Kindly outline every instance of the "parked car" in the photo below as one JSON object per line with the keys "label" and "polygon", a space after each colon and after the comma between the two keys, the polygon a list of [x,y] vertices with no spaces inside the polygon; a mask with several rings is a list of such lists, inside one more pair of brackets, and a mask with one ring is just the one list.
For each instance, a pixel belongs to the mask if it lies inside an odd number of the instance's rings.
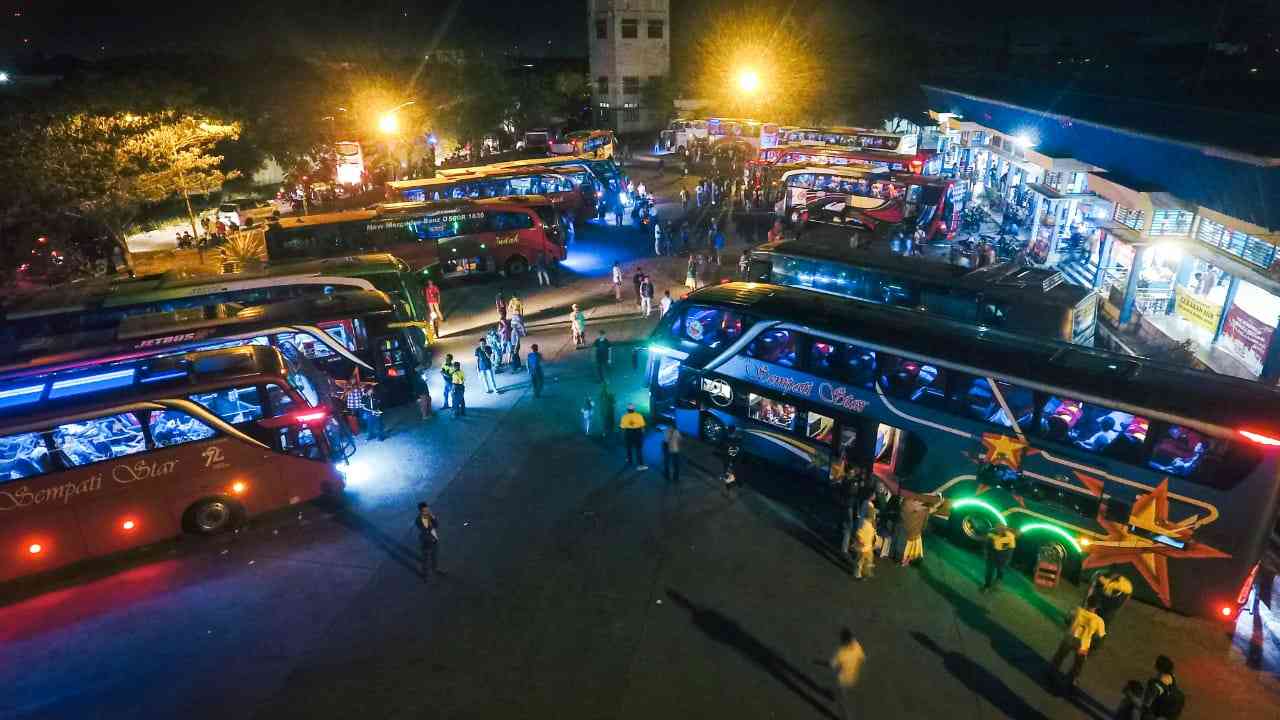
{"label": "parked car", "polygon": [[241,227],[250,224],[250,220],[255,222],[262,221],[269,217],[276,209],[272,202],[250,199],[237,199],[224,202],[218,208],[216,219],[227,225]]}
{"label": "parked car", "polygon": [[545,153],[549,151],[551,143],[551,133],[544,129],[527,131],[524,136],[524,141],[523,148],[526,152],[537,153]]}

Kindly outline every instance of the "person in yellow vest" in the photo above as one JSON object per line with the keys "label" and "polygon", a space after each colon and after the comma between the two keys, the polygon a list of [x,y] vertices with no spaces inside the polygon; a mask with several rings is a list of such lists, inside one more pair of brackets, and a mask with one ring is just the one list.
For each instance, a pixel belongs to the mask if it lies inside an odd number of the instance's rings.
{"label": "person in yellow vest", "polygon": [[637,412],[634,404],[628,404],[627,411],[620,420],[619,426],[623,431],[627,457],[626,465],[636,464],[638,470],[647,470],[642,453],[643,438],[646,425],[644,417]]}
{"label": "person in yellow vest", "polygon": [[835,675],[837,690],[836,696],[842,717],[846,720],[852,718],[849,694],[858,684],[862,667],[865,662],[865,653],[861,645],[854,637],[850,629],[846,627],[841,630],[840,643],[829,663]]}
{"label": "person in yellow vest", "polygon": [[[1118,612],[1127,602],[1133,592],[1133,586],[1129,579],[1115,570],[1104,570],[1096,574],[1086,594],[1085,601],[1096,601],[1098,608],[1097,612],[1104,621],[1108,629],[1113,628],[1113,620]],[[1102,643],[1100,638],[1095,644],[1095,649],[1101,649]]]}
{"label": "person in yellow vest", "polygon": [[465,416],[465,375],[462,370],[460,362],[456,361],[453,364],[453,371],[451,375],[452,384],[451,389],[454,413],[454,417]]}
{"label": "person in yellow vest", "polygon": [[1069,654],[1073,654],[1073,660],[1065,679],[1068,685],[1074,687],[1083,668],[1085,661],[1093,646],[1095,637],[1100,639],[1106,636],[1106,624],[1097,613],[1097,600],[1090,600],[1083,606],[1076,608],[1071,616],[1065,633],[1051,662],[1052,672],[1056,674],[1060,672],[1061,666]]}
{"label": "person in yellow vest", "polygon": [[1016,536],[1011,528],[1001,525],[993,529],[987,536],[986,555],[986,574],[985,583],[982,588],[983,592],[993,590],[1002,579],[1016,548]]}

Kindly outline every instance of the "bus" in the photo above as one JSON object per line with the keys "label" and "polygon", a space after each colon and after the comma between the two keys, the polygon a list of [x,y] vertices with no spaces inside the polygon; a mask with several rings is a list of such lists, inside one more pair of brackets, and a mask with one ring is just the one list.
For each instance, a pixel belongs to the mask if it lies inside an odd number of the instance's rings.
{"label": "bus", "polygon": [[901,307],[915,308],[956,320],[1015,333],[1055,339],[1092,347],[1097,333],[1098,296],[1091,290],[1067,282],[1059,271],[1029,268],[1008,261],[972,270],[940,261],[896,254],[883,250],[844,247],[810,239],[775,241],[750,250],[747,280],[790,286]]}
{"label": "bus", "polygon": [[881,130],[853,127],[832,127],[830,128],[787,128],[779,134],[779,145],[822,146],[866,150],[904,155],[916,155],[919,142],[918,135],[894,133]]}
{"label": "bus", "polygon": [[970,326],[923,313],[769,284],[731,283],[695,291],[667,312],[650,338],[647,375],[652,413],[715,445],[736,429],[745,453],[826,482],[844,482],[848,467],[863,467],[903,497],[935,493],[946,499],[939,515],[963,542],[981,543],[987,530],[1002,524],[1020,533],[1023,557],[1059,557],[1067,577],[1108,566],[1130,577],[1137,596],[1182,613],[1232,619],[1245,599],[1280,503],[1280,391],[1243,380],[1103,351]]}
{"label": "bus", "polygon": [[596,189],[590,170],[583,164],[558,166],[554,171],[544,166],[533,166],[510,169],[475,168],[442,170],[433,178],[389,182],[387,195],[390,201],[419,202],[459,199],[477,199],[518,196],[543,196],[560,212],[581,222],[596,216]]}
{"label": "bus", "polygon": [[370,254],[274,265],[262,272],[221,275],[166,273],[130,279],[103,279],[73,283],[10,299],[0,311],[0,363],[10,354],[35,351],[50,337],[103,330],[112,331],[123,317],[231,302],[252,305],[350,290],[359,291],[381,290],[396,299],[403,321],[425,321],[428,317],[421,278],[411,273],[405,263],[387,254]]}
{"label": "bus", "polygon": [[467,167],[449,168],[450,171],[474,171],[482,169],[489,171],[499,171],[535,167],[545,168],[555,172],[561,172],[560,168],[565,167],[570,168],[583,165],[588,168],[597,184],[597,195],[605,188],[623,189],[627,184],[627,178],[621,167],[612,156],[598,158],[587,155],[579,155],[571,156],[570,155],[502,161],[494,163],[478,164]]}
{"label": "bus", "polygon": [[661,131],[659,138],[660,147],[667,151],[676,153],[696,163],[698,160],[695,156],[695,148],[705,145],[707,138],[707,121],[691,119],[676,119],[671,121],[666,129]]}
{"label": "bus", "polygon": [[595,159],[611,159],[614,154],[616,139],[612,130],[582,130],[565,134],[564,138],[572,148],[572,155],[589,156]]}
{"label": "bus", "polygon": [[267,256],[272,263],[374,252],[389,252],[404,261],[414,271],[439,272],[445,279],[492,272],[514,276],[526,272],[541,254],[554,263],[567,258],[563,237],[530,206],[493,199],[477,201],[459,200],[419,203],[386,203],[373,210],[361,210],[284,219],[266,230]]}
{"label": "bus", "polygon": [[335,180],[338,185],[361,186],[364,182],[364,160],[361,145],[354,141],[339,141],[334,144],[335,156]]}
{"label": "bus", "polygon": [[341,492],[345,485],[336,463],[346,460],[354,446],[329,410],[312,401],[278,349],[251,346],[142,360],[12,381],[0,385],[0,558],[0,582],[33,575],[81,561],[158,542],[182,533],[215,534],[266,511]]}
{"label": "bus", "polygon": [[777,180],[771,183],[765,194],[766,201],[774,201],[777,215],[793,225],[814,222],[872,232],[882,237],[898,233],[904,234],[919,242],[948,242],[959,227],[958,206],[953,179],[839,167],[804,166],[775,168]]}
{"label": "bus", "polygon": [[771,148],[760,149],[753,165],[760,167],[801,165],[849,167],[933,175],[925,171],[931,157],[924,152],[911,155],[902,155],[881,150],[787,144]]}
{"label": "bus", "polygon": [[[401,321],[389,296],[377,291],[335,293],[248,307],[237,303],[218,303],[122,318],[115,327],[47,338],[40,346],[8,355],[0,367],[0,378],[14,378],[62,371],[92,363],[102,365],[145,357],[251,344],[271,346],[299,354],[334,380],[346,380],[358,369],[367,380],[377,380],[379,398],[385,406],[406,402],[415,396],[412,376],[430,366],[429,349],[420,323]],[[315,383],[316,387],[331,387],[331,383]],[[326,391],[320,394],[327,399],[332,393]]]}

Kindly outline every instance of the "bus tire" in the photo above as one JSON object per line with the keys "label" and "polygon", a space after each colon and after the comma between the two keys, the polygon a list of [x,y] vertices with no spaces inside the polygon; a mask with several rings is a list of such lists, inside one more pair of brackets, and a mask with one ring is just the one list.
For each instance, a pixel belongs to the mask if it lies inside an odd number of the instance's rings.
{"label": "bus tire", "polygon": [[529,268],[529,264],[523,257],[515,256],[508,260],[505,266],[505,272],[508,277],[512,277],[526,273]]}
{"label": "bus tire", "polygon": [[188,531],[202,535],[213,535],[231,528],[237,524],[242,514],[242,510],[238,504],[226,497],[213,497],[204,499],[192,505],[184,514],[184,525]]}
{"label": "bus tire", "polygon": [[713,415],[704,412],[701,417],[699,424],[699,428],[702,440],[712,445],[717,446],[724,442],[727,436],[727,428],[723,422]]}
{"label": "bus tire", "polygon": [[948,522],[951,535],[958,540],[975,545],[985,544],[987,535],[995,526],[990,516],[980,510],[962,510],[952,512]]}

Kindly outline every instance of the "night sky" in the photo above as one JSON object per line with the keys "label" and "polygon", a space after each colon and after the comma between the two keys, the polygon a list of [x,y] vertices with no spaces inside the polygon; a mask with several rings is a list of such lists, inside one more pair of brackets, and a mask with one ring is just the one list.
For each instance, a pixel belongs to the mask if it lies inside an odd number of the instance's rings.
{"label": "night sky", "polygon": [[[523,54],[584,55],[586,48],[586,0],[484,0],[480,2],[399,0],[221,0],[206,3],[177,0],[0,0],[0,58],[36,53],[51,56],[66,52],[89,59],[148,50],[212,49],[222,51],[267,48],[304,55],[334,57],[372,49],[408,55],[429,51],[436,41],[442,47],[473,46],[480,42]],[[1172,0],[1136,0],[1120,3],[1091,0],[1039,4],[1025,0],[994,0],[970,5],[959,15],[952,0],[847,0],[841,3],[792,5],[798,16],[822,7],[844,17],[852,32],[879,26],[889,32],[907,30],[989,43],[998,41],[1006,24],[1020,37],[1053,38],[1053,33],[1125,29],[1205,37],[1217,24],[1218,4]],[[746,5],[739,0],[672,0],[677,42],[692,28],[679,27],[679,20],[712,9],[741,13],[744,6],[766,11],[787,5],[775,2]],[[1225,0],[1228,11],[1246,11],[1259,0]],[[440,23],[452,14],[452,19],[444,29]]]}

